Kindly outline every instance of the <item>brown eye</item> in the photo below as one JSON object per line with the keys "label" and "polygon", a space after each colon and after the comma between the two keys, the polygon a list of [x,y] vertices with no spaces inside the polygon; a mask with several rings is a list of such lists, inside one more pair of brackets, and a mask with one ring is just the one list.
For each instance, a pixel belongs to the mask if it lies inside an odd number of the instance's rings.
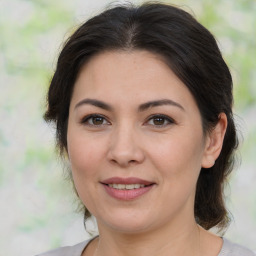
{"label": "brown eye", "polygon": [[104,122],[104,118],[100,117],[92,117],[91,119],[91,123],[94,125],[102,125]]}
{"label": "brown eye", "polygon": [[164,127],[175,123],[174,120],[167,116],[163,115],[156,115],[152,116],[148,121],[147,124],[152,125],[150,126],[154,126],[158,128]]}
{"label": "brown eye", "polygon": [[165,122],[165,118],[159,117],[152,119],[155,126],[156,125],[163,125]]}
{"label": "brown eye", "polygon": [[109,123],[103,116],[99,115],[90,115],[86,117],[80,122],[84,125],[95,126],[97,126],[108,125]]}

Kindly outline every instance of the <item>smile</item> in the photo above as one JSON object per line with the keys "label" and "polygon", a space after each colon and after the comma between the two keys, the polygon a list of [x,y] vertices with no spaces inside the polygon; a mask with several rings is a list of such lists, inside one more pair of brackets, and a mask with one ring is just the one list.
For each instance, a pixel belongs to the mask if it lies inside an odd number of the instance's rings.
{"label": "smile", "polygon": [[109,187],[120,190],[128,190],[137,189],[145,187],[145,185],[143,184],[108,184]]}
{"label": "smile", "polygon": [[149,193],[156,183],[151,181],[142,179],[135,177],[123,178],[125,177],[114,177],[107,179],[100,182],[103,186],[105,188],[105,192],[111,197],[115,199],[126,201],[134,200],[148,193]]}

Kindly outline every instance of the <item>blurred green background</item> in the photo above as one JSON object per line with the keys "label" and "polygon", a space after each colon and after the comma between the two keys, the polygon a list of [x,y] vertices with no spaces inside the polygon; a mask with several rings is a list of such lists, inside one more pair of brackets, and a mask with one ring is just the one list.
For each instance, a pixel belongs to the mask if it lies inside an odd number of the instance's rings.
{"label": "blurred green background", "polygon": [[[1,204],[0,219],[0,255],[32,255],[56,247],[64,245],[71,245],[86,239],[89,235],[84,231],[82,217],[75,212],[77,205],[70,184],[64,179],[62,166],[54,151],[54,129],[44,123],[42,116],[45,109],[45,95],[61,46],[64,41],[80,23],[103,10],[111,1],[94,0],[55,1],[47,0],[0,0],[0,159],[0,200]],[[232,71],[234,82],[235,106],[234,110],[237,115],[238,126],[245,140],[240,148],[240,155],[242,162],[235,171],[226,192],[227,196],[227,203],[234,219],[225,237],[256,250],[256,191],[255,187],[256,175],[256,58],[256,0],[217,0],[213,1],[203,0],[174,0],[172,1],[162,1],[179,5],[191,13],[209,29],[217,38],[224,57]],[[138,4],[143,1],[130,1]]]}

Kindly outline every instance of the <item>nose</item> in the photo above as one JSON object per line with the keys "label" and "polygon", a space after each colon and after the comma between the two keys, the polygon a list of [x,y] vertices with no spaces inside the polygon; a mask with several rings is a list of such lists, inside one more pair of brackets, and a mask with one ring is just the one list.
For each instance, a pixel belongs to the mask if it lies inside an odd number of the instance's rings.
{"label": "nose", "polygon": [[139,164],[143,162],[145,158],[145,155],[141,145],[139,136],[136,132],[132,127],[125,127],[123,128],[115,129],[112,134],[108,152],[107,157],[109,161],[122,167],[128,167],[131,165]]}

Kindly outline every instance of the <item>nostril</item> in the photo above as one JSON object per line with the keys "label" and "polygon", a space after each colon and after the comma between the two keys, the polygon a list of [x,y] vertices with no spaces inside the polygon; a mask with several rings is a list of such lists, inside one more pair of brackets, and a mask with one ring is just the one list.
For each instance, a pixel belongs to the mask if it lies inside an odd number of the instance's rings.
{"label": "nostril", "polygon": [[123,147],[110,147],[107,153],[107,159],[113,164],[117,164],[121,166],[126,166],[138,164],[143,162],[144,158],[145,157],[142,149],[138,147],[131,147],[123,145],[121,146]]}
{"label": "nostril", "polygon": [[117,163],[118,162],[114,159],[109,160],[113,163]]}

